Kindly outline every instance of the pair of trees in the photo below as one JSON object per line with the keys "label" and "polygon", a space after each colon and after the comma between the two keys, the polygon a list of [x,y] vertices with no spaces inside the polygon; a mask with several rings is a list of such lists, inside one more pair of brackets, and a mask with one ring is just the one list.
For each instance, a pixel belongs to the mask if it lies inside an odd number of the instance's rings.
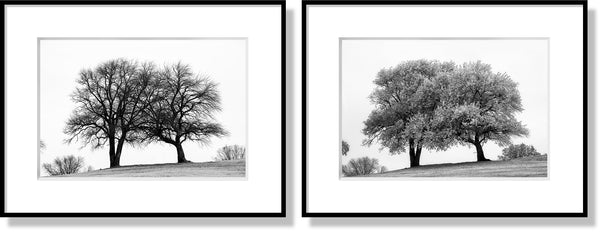
{"label": "pair of trees", "polygon": [[93,69],[83,69],[79,74],[76,88],[71,97],[77,106],[68,120],[64,132],[71,137],[66,142],[80,141],[95,148],[99,148],[108,144],[110,167],[120,167],[121,152],[125,143],[135,144],[160,141],[173,145],[176,149],[178,163],[187,162],[182,145],[186,140],[208,143],[211,136],[224,137],[227,133],[220,124],[215,122],[213,113],[220,110],[220,98],[216,83],[193,73],[189,65],[179,63],[165,66],[161,69],[151,62],[140,63],[127,59],[119,58],[102,63]]}
{"label": "pair of trees", "polygon": [[506,73],[493,73],[490,65],[478,61],[457,65],[452,62],[444,62],[425,60],[405,61],[393,68],[381,69],[375,80],[376,88],[369,97],[375,108],[364,123],[363,133],[367,136],[363,143],[369,145],[378,142],[393,154],[398,154],[409,150],[410,167],[420,166],[421,149],[444,150],[456,144],[476,146],[477,161],[486,161],[482,146],[489,141],[493,141],[500,145],[509,145],[511,136],[526,136],[528,132],[521,122],[517,121],[514,114],[523,110],[517,84]]}

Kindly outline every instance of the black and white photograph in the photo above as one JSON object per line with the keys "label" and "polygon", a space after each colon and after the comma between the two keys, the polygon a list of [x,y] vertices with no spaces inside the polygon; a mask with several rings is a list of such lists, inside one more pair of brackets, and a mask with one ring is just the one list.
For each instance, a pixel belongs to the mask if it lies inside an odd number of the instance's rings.
{"label": "black and white photograph", "polygon": [[248,154],[246,145],[247,113],[246,92],[247,38],[177,38],[173,39],[149,38],[39,38],[39,127],[39,179],[63,179],[77,177],[211,177],[216,178],[245,177]]}
{"label": "black and white photograph", "polygon": [[548,38],[340,38],[340,87],[341,93],[340,136],[340,169],[342,178],[370,177],[547,177],[548,169],[549,147]]}

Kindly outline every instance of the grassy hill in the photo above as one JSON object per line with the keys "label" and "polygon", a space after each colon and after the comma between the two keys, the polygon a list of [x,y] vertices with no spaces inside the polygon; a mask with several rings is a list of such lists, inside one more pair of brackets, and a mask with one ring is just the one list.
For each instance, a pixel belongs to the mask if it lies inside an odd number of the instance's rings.
{"label": "grassy hill", "polygon": [[390,171],[382,173],[367,175],[369,177],[547,177],[547,156],[536,156],[534,157],[528,157],[504,161],[469,162],[461,163],[454,163],[427,165],[411,168]]}
{"label": "grassy hill", "polygon": [[116,168],[101,169],[88,172],[66,175],[62,175],[65,177],[244,177],[246,169],[245,160],[237,160],[233,161],[210,162],[194,163],[185,163],[179,164],[175,163],[163,164],[139,165],[123,166]]}

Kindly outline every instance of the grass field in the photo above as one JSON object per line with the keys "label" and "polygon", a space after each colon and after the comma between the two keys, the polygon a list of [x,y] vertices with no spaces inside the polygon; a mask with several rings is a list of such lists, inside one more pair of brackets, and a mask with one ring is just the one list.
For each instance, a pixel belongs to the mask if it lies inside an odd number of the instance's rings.
{"label": "grass field", "polygon": [[96,170],[77,174],[63,175],[63,177],[244,177],[246,169],[245,160],[236,160],[234,161],[206,162],[198,163],[185,163],[179,164],[175,163],[165,164],[140,165],[124,166],[113,168]]}
{"label": "grass field", "polygon": [[537,156],[535,157],[529,157],[504,161],[469,162],[461,163],[455,163],[427,165],[411,168],[390,171],[382,173],[367,175],[369,177],[547,177],[547,156]]}

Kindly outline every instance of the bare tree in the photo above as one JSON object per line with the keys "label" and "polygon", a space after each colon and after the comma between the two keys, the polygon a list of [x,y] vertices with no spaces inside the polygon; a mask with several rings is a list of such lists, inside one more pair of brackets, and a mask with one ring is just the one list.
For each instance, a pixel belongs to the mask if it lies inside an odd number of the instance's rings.
{"label": "bare tree", "polygon": [[79,173],[80,169],[84,168],[84,159],[81,157],[76,157],[72,155],[61,157],[55,158],[52,163],[44,163],[42,166],[47,173],[52,176]]}
{"label": "bare tree", "polygon": [[139,65],[136,61],[121,59],[115,59],[102,63],[94,69],[84,69],[80,72],[76,89],[72,95],[72,100],[78,105],[67,122],[64,132],[71,137],[65,141],[69,143],[80,140],[86,145],[90,145],[94,148],[99,148],[107,144],[109,145],[109,153],[110,167],[119,167],[121,154],[124,143],[128,142],[132,143],[140,138],[136,132],[144,110],[150,102],[144,100],[153,95],[153,91],[149,89],[149,83],[155,72],[152,64],[147,63]]}
{"label": "bare tree", "polygon": [[237,145],[234,145],[230,146],[226,145],[218,150],[217,153],[217,157],[214,157],[215,161],[221,161],[236,160],[245,159],[245,155],[246,151],[245,147]]}
{"label": "bare tree", "polygon": [[178,63],[173,65],[167,66],[157,73],[153,85],[157,91],[156,95],[146,110],[146,115],[145,127],[147,136],[145,140],[156,141],[161,141],[175,146],[177,153],[177,162],[180,163],[190,162],[186,159],[182,144],[186,141],[196,141],[205,144],[209,143],[211,137],[221,137],[228,134],[224,128],[220,124],[215,121],[213,113],[221,110],[219,93],[217,89],[217,84],[204,77],[194,74],[189,65]]}

